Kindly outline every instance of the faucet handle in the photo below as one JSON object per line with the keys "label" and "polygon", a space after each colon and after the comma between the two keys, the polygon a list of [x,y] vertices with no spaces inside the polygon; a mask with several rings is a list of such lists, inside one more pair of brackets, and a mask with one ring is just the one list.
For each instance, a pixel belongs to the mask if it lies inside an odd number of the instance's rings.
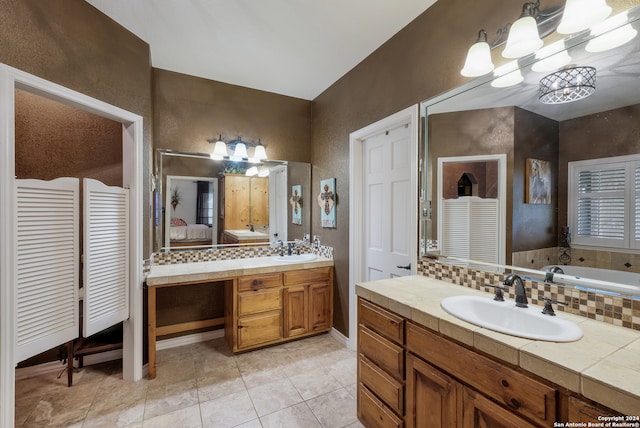
{"label": "faucet handle", "polygon": [[485,284],[495,289],[495,293],[494,298],[493,300],[502,302],[505,301],[504,298],[504,291],[507,287],[506,285],[500,286],[502,285],[497,285]]}
{"label": "faucet handle", "polygon": [[551,316],[556,316],[556,314],[554,310],[552,305],[553,303],[561,305],[567,305],[567,303],[566,302],[562,302],[554,299],[544,297],[543,300],[545,301],[545,305],[542,311],[543,314]]}

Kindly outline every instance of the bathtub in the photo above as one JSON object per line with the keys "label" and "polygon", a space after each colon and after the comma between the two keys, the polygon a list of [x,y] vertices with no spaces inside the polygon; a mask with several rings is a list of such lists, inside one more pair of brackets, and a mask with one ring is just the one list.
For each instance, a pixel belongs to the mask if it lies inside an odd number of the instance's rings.
{"label": "bathtub", "polygon": [[557,265],[549,265],[542,268],[546,272],[550,272],[552,268],[557,267],[562,269],[563,273],[553,273],[553,282],[564,282],[572,284],[577,288],[589,291],[602,291],[614,294],[622,294],[640,298],[640,274],[628,272],[588,267]]}

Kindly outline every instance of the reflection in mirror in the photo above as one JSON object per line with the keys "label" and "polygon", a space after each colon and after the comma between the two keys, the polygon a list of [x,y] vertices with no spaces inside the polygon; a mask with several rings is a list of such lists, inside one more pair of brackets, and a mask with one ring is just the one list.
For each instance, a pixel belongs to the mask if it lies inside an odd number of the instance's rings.
{"label": "reflection in mirror", "polygon": [[[539,101],[540,80],[555,70],[535,65],[557,54],[557,50],[537,58],[532,55],[519,61],[523,82],[509,87],[493,87],[489,76],[479,78],[423,104],[422,111],[426,117],[425,146],[425,172],[423,178],[420,231],[422,239],[421,252],[452,256],[442,244],[442,195],[437,194],[443,173],[437,167],[440,158],[502,154],[506,157],[506,215],[503,230],[505,234],[505,265],[491,264],[500,269],[524,270],[540,279],[546,277],[545,267],[555,265],[604,269],[605,282],[628,284],[633,288],[614,291],[627,295],[639,295],[640,280],[633,278],[613,279],[615,271],[640,273],[640,248],[634,227],[635,197],[624,199],[620,209],[622,224],[610,213],[611,201],[592,191],[585,193],[584,180],[591,176],[589,189],[593,189],[596,177],[605,177],[611,169],[598,160],[615,158],[615,162],[628,162],[625,167],[640,174],[640,168],[634,169],[640,153],[640,39],[636,37],[613,49],[597,52],[593,38],[615,32],[617,28],[639,30],[640,7],[633,7],[613,26],[594,32],[585,31],[562,41],[572,65],[593,67],[597,70],[596,93],[578,101],[558,104],[545,104]],[[549,189],[544,199],[528,195],[527,183],[532,179],[528,166],[544,160]],[[570,283],[585,273],[557,275],[555,280]],[[585,171],[583,163],[595,164],[580,175],[569,175],[571,170]],[[633,171],[631,177],[621,178],[620,183],[634,186]],[[621,193],[636,194],[640,189],[623,187]],[[616,237],[607,236],[614,228]],[[607,287],[594,287],[606,291]]]}
{"label": "reflection in mirror", "polygon": [[[179,152],[165,149],[156,149],[156,186],[154,198],[155,208],[155,250],[188,249],[227,245],[246,245],[301,239],[310,232],[310,210],[304,198],[310,191],[311,173],[309,164],[299,162],[264,160],[259,164],[211,159],[209,154]],[[300,194],[294,199],[294,190]]]}

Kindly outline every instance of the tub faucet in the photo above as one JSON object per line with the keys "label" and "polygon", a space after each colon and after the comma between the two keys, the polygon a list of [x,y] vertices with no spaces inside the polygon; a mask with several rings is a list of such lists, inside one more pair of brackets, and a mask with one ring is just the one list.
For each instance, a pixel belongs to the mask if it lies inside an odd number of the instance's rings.
{"label": "tub faucet", "polygon": [[517,307],[526,308],[528,307],[528,301],[524,284],[523,280],[519,276],[515,274],[509,274],[505,279],[503,283],[508,286],[514,286],[515,290],[515,299]]}

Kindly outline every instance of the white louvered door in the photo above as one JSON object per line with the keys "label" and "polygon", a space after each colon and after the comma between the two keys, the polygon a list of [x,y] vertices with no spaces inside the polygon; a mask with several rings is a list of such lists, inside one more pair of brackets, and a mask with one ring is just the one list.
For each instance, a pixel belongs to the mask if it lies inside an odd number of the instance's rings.
{"label": "white louvered door", "polygon": [[118,187],[107,186],[96,180],[84,179],[83,185],[84,223],[84,277],[83,333],[85,337],[94,334],[129,318],[129,247],[128,190]]}
{"label": "white louvered door", "polygon": [[15,276],[16,298],[16,336],[15,361],[18,362],[78,337],[79,327],[78,293],[79,269],[79,180],[75,178],[60,178],[52,181],[29,180],[16,180],[16,257]]}

